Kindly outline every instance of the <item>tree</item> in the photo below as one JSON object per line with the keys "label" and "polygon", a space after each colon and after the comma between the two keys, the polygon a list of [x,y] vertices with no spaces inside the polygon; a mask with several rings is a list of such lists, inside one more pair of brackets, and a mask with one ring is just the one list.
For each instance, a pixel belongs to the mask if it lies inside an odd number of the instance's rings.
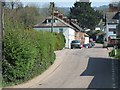
{"label": "tree", "polygon": [[8,2],[5,2],[5,6],[12,9],[17,8],[23,7],[23,4],[19,1],[21,0],[8,0]]}
{"label": "tree", "polygon": [[39,20],[41,19],[41,14],[39,13],[39,9],[37,7],[33,6],[28,6],[24,7],[18,7],[11,9],[13,8],[10,8],[6,7],[4,11],[5,11],[5,22],[8,22],[8,20],[11,21],[13,29],[15,27],[16,23],[24,25],[25,29],[26,28],[34,27],[32,26],[40,22]]}
{"label": "tree", "polygon": [[72,18],[77,19],[79,24],[82,28],[85,28],[94,29],[95,27],[99,22],[100,18],[98,17],[100,17],[100,13],[99,12],[94,10],[91,6],[91,3],[89,2],[75,2],[74,5],[74,7],[70,8],[70,16],[68,17]]}

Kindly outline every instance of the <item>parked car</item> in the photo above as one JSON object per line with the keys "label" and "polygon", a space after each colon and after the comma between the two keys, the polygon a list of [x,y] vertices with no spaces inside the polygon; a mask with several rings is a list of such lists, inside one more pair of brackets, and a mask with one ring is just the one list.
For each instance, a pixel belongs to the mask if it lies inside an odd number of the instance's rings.
{"label": "parked car", "polygon": [[87,43],[89,44],[89,48],[92,48],[92,46],[93,48],[92,43]]}
{"label": "parked car", "polygon": [[94,42],[90,42],[90,43],[92,46],[93,48],[95,45],[95,43]]}
{"label": "parked car", "polygon": [[89,48],[89,44],[84,44],[84,46],[83,44],[84,48]]}
{"label": "parked car", "polygon": [[71,49],[76,48],[80,48],[81,50],[81,45],[80,40],[73,40],[71,43]]}
{"label": "parked car", "polygon": [[91,42],[87,44],[82,45],[85,47],[83,48],[90,48],[94,47],[95,43],[94,45],[94,42]]}

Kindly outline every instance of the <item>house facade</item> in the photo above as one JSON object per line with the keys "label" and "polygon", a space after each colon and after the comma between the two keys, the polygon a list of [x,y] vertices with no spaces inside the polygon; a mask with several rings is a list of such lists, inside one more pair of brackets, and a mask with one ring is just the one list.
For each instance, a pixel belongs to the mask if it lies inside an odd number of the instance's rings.
{"label": "house facade", "polygon": [[[117,24],[120,24],[120,12],[117,12],[113,18],[114,19],[118,20],[119,23]],[[119,31],[120,26],[117,25],[117,32],[116,30],[117,37],[119,37],[120,39],[120,29]]]}
{"label": "house facade", "polygon": [[[59,33],[63,33],[63,34],[65,37],[66,43],[65,44],[65,48],[71,48],[71,44],[70,46],[72,40],[76,39],[75,38],[75,28],[70,25],[62,20],[56,17],[54,17],[54,21],[53,25],[54,29],[53,27],[53,32]],[[46,18],[42,23],[35,25],[34,24],[34,29],[38,31],[46,31],[51,32],[51,24],[52,20],[51,17]]]}
{"label": "house facade", "polygon": [[117,36],[116,34],[117,30],[116,28],[118,24],[118,20],[113,19],[114,15],[118,12],[106,12],[106,23],[104,29],[104,34],[105,32],[104,37],[103,41],[104,39],[103,43],[106,39],[107,40],[107,44],[108,46],[112,46],[117,42],[115,40]]}
{"label": "house facade", "polygon": [[106,39],[108,43],[108,45],[114,45],[115,44],[115,40],[113,39],[116,39],[117,35],[116,37],[116,32],[117,30],[116,29],[117,23],[107,23],[105,29],[106,29],[105,32],[104,41]]}
{"label": "house facade", "polygon": [[[34,26],[33,28],[38,31],[45,31],[52,32],[50,31],[58,33],[63,33],[63,34],[65,37],[66,42],[65,44],[65,48],[71,48],[71,41],[76,39],[81,41],[82,44],[84,44],[84,32],[81,30],[84,30],[77,25],[77,20],[75,19],[71,19],[71,20],[64,16],[63,15],[63,14],[57,12],[59,11],[54,11],[53,15],[54,14],[53,18],[52,16],[51,16],[44,19],[43,22],[35,25]],[[53,23],[53,27],[52,29],[52,25]]]}

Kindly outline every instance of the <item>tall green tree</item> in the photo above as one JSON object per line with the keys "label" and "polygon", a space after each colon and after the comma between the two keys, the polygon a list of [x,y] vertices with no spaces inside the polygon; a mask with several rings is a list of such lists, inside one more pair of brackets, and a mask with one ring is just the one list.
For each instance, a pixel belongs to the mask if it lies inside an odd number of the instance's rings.
{"label": "tall green tree", "polygon": [[23,25],[24,25],[25,28],[30,28],[34,25],[38,23],[39,23],[39,21],[41,18],[41,14],[39,13],[39,9],[37,7],[33,6],[27,6],[23,7],[17,7],[12,9],[12,8],[5,7],[4,11],[5,15],[5,22],[9,21],[8,20],[12,22],[13,24],[12,23],[13,27],[17,24],[15,23],[19,23]]}
{"label": "tall green tree", "polygon": [[70,9],[70,18],[72,18],[77,19],[80,26],[84,28],[94,29],[97,24],[98,24],[100,20],[99,16],[100,18],[100,13],[99,12],[94,10],[91,6],[91,2],[75,2],[73,7],[71,8]]}

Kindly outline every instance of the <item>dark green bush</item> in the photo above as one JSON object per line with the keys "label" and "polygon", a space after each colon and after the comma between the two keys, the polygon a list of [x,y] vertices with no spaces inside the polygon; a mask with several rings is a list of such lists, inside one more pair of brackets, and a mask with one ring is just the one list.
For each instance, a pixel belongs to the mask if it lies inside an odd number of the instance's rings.
{"label": "dark green bush", "polygon": [[111,50],[113,51],[109,52],[109,56],[112,57],[116,56],[115,55],[115,50]]}
{"label": "dark green bush", "polygon": [[20,29],[16,30],[12,29],[10,30],[6,29],[4,33],[4,41],[3,39],[4,45],[4,52],[3,50],[4,55],[4,59],[2,63],[2,68],[3,82],[3,86],[21,83],[30,79],[40,74],[45,70],[54,62],[55,58],[54,50],[62,49],[63,48],[65,44],[64,43],[64,36],[61,34],[53,34],[49,32],[40,32],[33,30],[22,30]]}
{"label": "dark green bush", "polygon": [[116,57],[114,58],[120,59],[120,49],[116,49],[116,56],[115,54],[115,50],[112,50],[110,53],[109,51],[109,56],[112,57]]}
{"label": "dark green bush", "polygon": [[[26,20],[22,20],[27,16],[23,17],[19,17],[17,14],[14,18],[14,13],[20,14],[18,12],[20,11],[16,10],[18,11],[12,9],[12,11],[9,9],[5,8],[4,23],[4,35],[3,44],[4,48],[3,52],[2,69],[2,74],[3,78],[2,83],[3,81],[3,86],[13,85],[24,82],[40,74],[48,68],[54,62],[55,58],[54,50],[58,50],[63,48],[64,46],[64,37],[62,34],[58,34],[47,32],[39,32],[31,29],[28,27],[32,27],[30,23],[37,22],[35,21],[37,20],[31,21],[31,20],[35,19],[34,17],[32,18],[28,16],[27,20],[31,22],[28,23],[30,24],[26,23]],[[25,31],[25,26],[28,29],[26,30]],[[28,7],[29,10],[31,10],[31,8]],[[37,16],[41,17],[37,14]],[[20,10],[23,9],[22,7]],[[36,19],[38,19],[39,22],[39,20],[37,17]],[[24,13],[26,13],[25,11]],[[10,16],[9,14],[10,12]]]}
{"label": "dark green bush", "polygon": [[120,49],[117,49],[117,52],[115,58],[120,59]]}
{"label": "dark green bush", "polygon": [[57,34],[59,33],[54,33],[55,39],[55,50],[60,50],[64,48],[65,46],[65,38],[63,34],[61,33]]}
{"label": "dark green bush", "polygon": [[2,66],[3,72],[2,71],[4,81],[11,82],[15,82],[16,84],[17,80],[24,80],[26,77],[28,73],[33,67],[34,62],[37,55],[37,50],[34,46],[34,44],[31,44],[33,43],[29,41],[31,40],[27,40],[28,36],[24,31],[11,30],[5,31],[4,42],[4,58]]}

